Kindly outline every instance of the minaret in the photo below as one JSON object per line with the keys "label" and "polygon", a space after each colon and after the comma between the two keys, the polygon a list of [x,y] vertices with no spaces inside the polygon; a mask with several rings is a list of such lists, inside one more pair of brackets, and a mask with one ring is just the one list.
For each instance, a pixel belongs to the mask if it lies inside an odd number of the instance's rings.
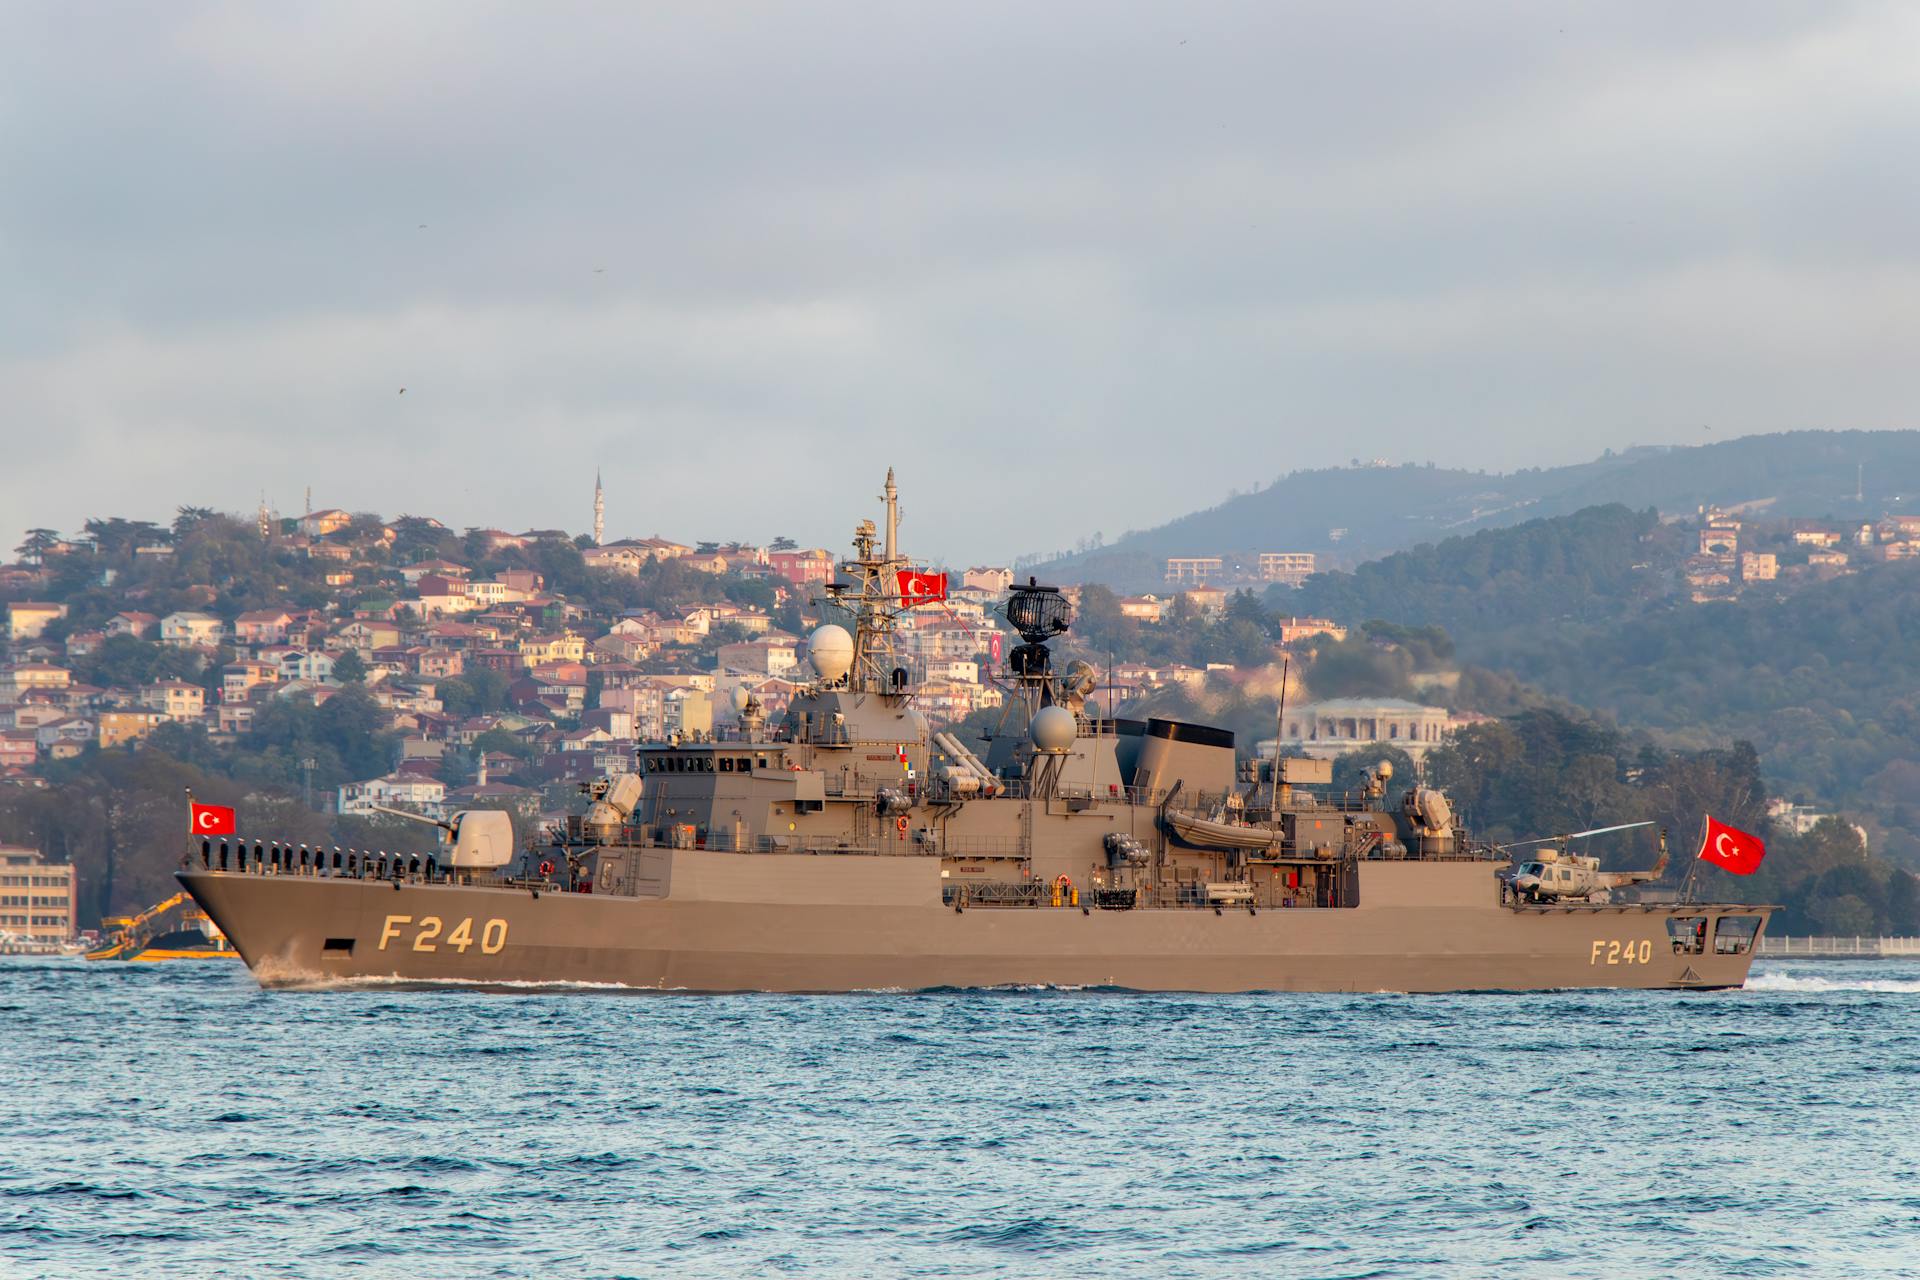
{"label": "minaret", "polygon": [[604,527],[605,505],[600,473],[596,468],[596,479],[593,506],[593,541],[596,546],[604,544]]}
{"label": "minaret", "polygon": [[890,564],[897,558],[898,520],[897,490],[893,469],[889,467],[885,484],[884,497],[886,509],[886,525],[884,547],[885,558]]}

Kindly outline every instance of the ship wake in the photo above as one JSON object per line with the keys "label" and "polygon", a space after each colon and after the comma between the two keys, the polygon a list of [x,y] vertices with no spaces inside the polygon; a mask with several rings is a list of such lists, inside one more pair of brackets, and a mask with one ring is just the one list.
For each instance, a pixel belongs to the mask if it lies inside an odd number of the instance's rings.
{"label": "ship wake", "polygon": [[1874,978],[1833,978],[1822,976],[1779,973],[1763,973],[1750,976],[1745,985],[1747,991],[1817,994],[1852,992],[1890,994],[1920,994],[1920,979]]}

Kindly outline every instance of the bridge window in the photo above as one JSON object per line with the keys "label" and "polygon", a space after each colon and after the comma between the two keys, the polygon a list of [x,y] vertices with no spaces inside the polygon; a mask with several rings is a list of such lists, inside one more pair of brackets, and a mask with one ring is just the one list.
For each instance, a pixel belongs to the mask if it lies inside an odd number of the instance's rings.
{"label": "bridge window", "polygon": [[1708,922],[1705,916],[1668,917],[1667,926],[1674,953],[1682,955],[1704,954]]}
{"label": "bridge window", "polygon": [[1714,933],[1714,953],[1722,955],[1744,955],[1751,951],[1760,925],[1760,917],[1723,917],[1716,921]]}

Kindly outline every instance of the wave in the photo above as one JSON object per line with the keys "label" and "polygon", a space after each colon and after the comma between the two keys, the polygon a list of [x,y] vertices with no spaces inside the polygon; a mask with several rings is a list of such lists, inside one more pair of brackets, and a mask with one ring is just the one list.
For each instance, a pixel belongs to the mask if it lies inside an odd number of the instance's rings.
{"label": "wave", "polygon": [[320,976],[278,979],[271,984],[277,989],[312,991],[344,991],[371,989],[413,990],[447,988],[479,992],[524,990],[540,992],[595,991],[648,993],[674,989],[623,983],[580,980],[530,980],[508,979],[411,977],[396,975],[363,975],[359,976]]}
{"label": "wave", "polygon": [[1750,976],[1744,986],[1747,991],[1804,993],[1810,994],[1850,992],[1867,992],[1889,994],[1920,994],[1920,979],[1864,978],[1836,978],[1778,973],[1761,973]]}

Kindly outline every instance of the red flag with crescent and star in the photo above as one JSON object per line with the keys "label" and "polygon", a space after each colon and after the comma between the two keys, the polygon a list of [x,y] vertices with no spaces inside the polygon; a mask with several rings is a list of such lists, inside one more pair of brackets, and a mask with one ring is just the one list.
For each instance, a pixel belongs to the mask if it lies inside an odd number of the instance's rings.
{"label": "red flag with crescent and star", "polygon": [[899,595],[904,605],[913,605],[943,602],[948,598],[948,576],[945,572],[929,573],[906,569],[898,572]]}
{"label": "red flag with crescent and star", "polygon": [[211,835],[234,834],[236,827],[236,814],[233,808],[221,806],[192,803],[190,807],[190,826],[193,833],[199,835]]}
{"label": "red flag with crescent and star", "polygon": [[1765,853],[1765,843],[1758,837],[1708,817],[1699,858],[1736,875],[1749,875],[1758,870]]}

